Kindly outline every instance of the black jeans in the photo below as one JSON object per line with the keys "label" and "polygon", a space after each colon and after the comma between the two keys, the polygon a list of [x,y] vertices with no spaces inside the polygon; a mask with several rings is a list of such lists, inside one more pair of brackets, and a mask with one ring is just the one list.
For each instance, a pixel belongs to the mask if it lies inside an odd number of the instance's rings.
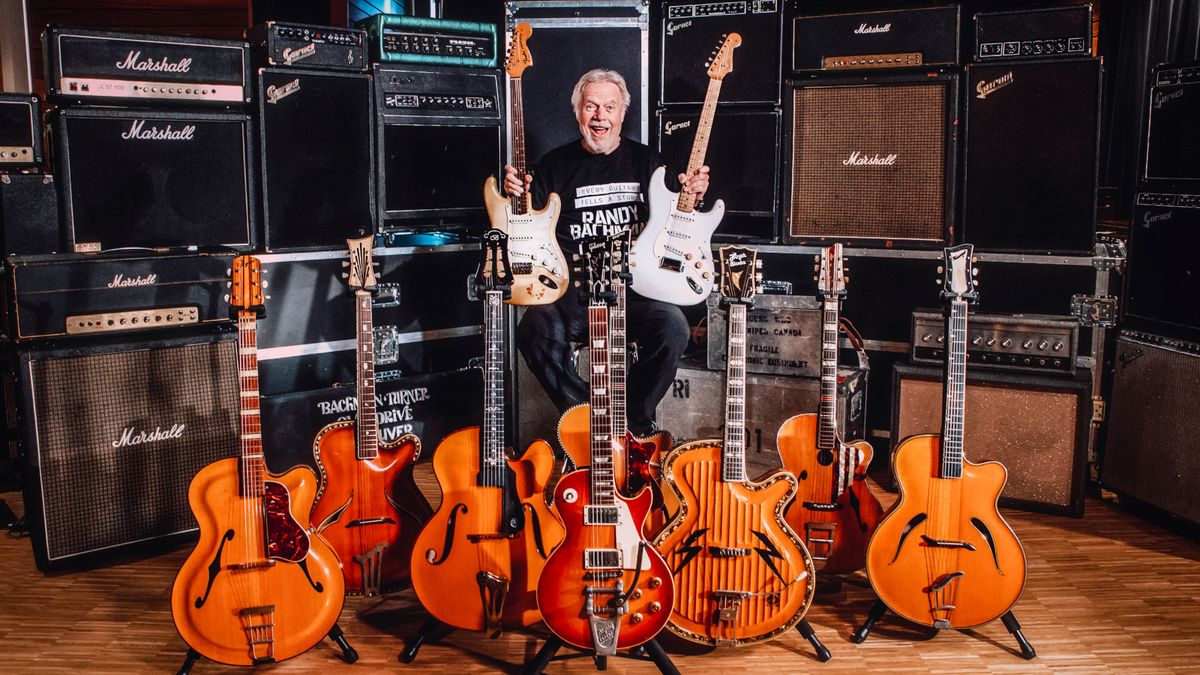
{"label": "black jeans", "polygon": [[[629,291],[627,298],[626,325],[627,341],[637,343],[637,360],[629,364],[626,381],[627,415],[629,430],[638,435],[646,435],[654,429],[654,414],[658,403],[672,384],[679,360],[687,346],[690,329],[682,310],[676,305],[648,299]],[[587,307],[581,303],[576,288],[572,289],[554,304],[528,307],[517,328],[518,347],[528,366],[560,412],[589,400],[589,383],[578,375],[571,362],[573,343],[586,343],[588,334]]]}

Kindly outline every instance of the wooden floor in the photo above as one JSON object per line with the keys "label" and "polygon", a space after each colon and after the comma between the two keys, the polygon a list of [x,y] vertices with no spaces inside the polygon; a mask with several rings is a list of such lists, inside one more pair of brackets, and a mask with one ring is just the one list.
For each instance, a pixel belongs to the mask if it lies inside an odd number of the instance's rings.
{"label": "wooden floor", "polygon": [[[819,663],[807,642],[794,633],[760,646],[709,652],[663,637],[663,644],[683,673],[768,672],[780,673],[943,672],[1025,672],[1053,671],[1141,673],[1200,672],[1200,546],[1097,499],[1088,499],[1083,520],[1008,510],[1004,513],[1022,541],[1029,558],[1027,586],[1014,611],[1039,655],[1032,661],[1021,660],[1014,641],[999,620],[976,631],[931,634],[918,627],[885,617],[864,644],[852,644],[848,638],[874,600],[864,576],[850,578],[839,591],[819,595],[807,617],[834,658]],[[88,571],[43,575],[35,570],[29,539],[0,535],[0,673],[91,673],[175,672],[187,648],[174,630],[169,605],[172,580],[188,551],[184,550]],[[386,672],[516,672],[541,646],[545,630],[507,634],[493,641],[470,633],[453,632],[424,647],[413,665],[398,662],[403,641],[415,635],[423,613],[410,591],[383,599],[348,598],[340,623],[361,657],[355,665],[345,665],[330,640],[294,659],[259,670],[279,673]],[[574,657],[552,661],[546,672],[589,672],[594,669],[589,659],[563,649]],[[608,663],[612,672],[654,672],[653,664],[621,658]],[[202,660],[192,671],[198,674],[242,671]],[[11,507],[21,508],[17,494],[1,494]],[[880,491],[886,506],[896,497]]]}

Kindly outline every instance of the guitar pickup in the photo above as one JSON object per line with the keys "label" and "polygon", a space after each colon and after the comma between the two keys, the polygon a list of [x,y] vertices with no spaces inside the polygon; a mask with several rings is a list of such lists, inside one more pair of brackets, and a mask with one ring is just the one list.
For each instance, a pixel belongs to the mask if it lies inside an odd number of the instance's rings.
{"label": "guitar pickup", "polygon": [[674,272],[681,272],[683,268],[683,262],[677,259],[664,257],[660,261],[659,266],[661,269]]}
{"label": "guitar pickup", "polygon": [[619,569],[621,566],[621,552],[617,549],[585,549],[584,554],[584,570],[605,569]]}
{"label": "guitar pickup", "polygon": [[938,548],[959,548],[974,552],[977,548],[972,544],[968,542],[960,541],[936,539],[923,534],[921,536],[927,546]]}
{"label": "guitar pickup", "polygon": [[533,273],[533,262],[510,262],[510,268],[512,273],[516,275],[528,275]]}
{"label": "guitar pickup", "polygon": [[715,546],[711,546],[707,548],[712,557],[725,559],[746,556],[750,554],[750,549],[746,548],[721,547]]}

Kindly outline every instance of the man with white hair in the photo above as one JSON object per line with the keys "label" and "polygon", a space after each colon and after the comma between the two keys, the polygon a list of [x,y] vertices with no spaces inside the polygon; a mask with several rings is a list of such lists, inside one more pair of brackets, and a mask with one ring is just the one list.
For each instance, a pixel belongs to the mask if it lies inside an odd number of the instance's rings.
{"label": "man with white hair", "polygon": [[[581,76],[570,98],[582,138],[547,152],[531,176],[519,177],[513,166],[505,166],[505,190],[514,197],[531,188],[534,208],[542,208],[551,193],[558,193],[563,203],[556,233],[563,251],[577,251],[580,240],[592,236],[605,236],[632,228],[635,237],[646,224],[649,209],[646,201],[651,173],[662,164],[658,154],[642,143],[621,136],[622,125],[631,100],[624,78],[614,70],[594,69]],[[654,410],[674,379],[678,361],[686,348],[690,328],[679,306],[642,297],[630,290],[627,294],[626,328],[628,341],[638,343],[638,358],[629,367],[627,381],[627,415],[630,432],[645,437],[655,430]],[[586,312],[574,287],[555,304],[529,307],[517,329],[518,346],[529,367],[560,411],[589,399],[588,383],[578,376],[571,364],[571,342],[586,342],[588,329]],[[702,196],[709,186],[707,165],[691,176],[678,175],[679,185],[668,186]]]}

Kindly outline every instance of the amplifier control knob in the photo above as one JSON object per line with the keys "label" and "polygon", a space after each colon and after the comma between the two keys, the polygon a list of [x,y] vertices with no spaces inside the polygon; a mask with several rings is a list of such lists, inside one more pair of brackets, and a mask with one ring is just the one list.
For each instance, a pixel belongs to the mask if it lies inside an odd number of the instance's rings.
{"label": "amplifier control knob", "polygon": [[1012,340],[1009,338],[1004,338],[1001,343],[1001,347],[1006,348],[1010,347],[1012,344]]}
{"label": "amplifier control knob", "polygon": [[1057,341],[1053,344],[1052,349],[1055,351],[1059,351],[1065,346],[1063,342],[1061,341]]}
{"label": "amplifier control knob", "polygon": [[1048,341],[1043,339],[1038,344],[1038,350],[1045,350],[1049,344]]}
{"label": "amplifier control knob", "polygon": [[1022,343],[1022,348],[1025,349],[1029,349],[1033,346],[1033,342],[1032,339],[1025,339]]}
{"label": "amplifier control knob", "polygon": [[995,337],[989,337],[986,341],[986,346],[991,347],[995,345],[996,341]]}
{"label": "amplifier control knob", "polygon": [[983,343],[983,338],[980,336],[976,336],[971,340],[971,344],[977,346]]}
{"label": "amplifier control knob", "polygon": [[944,342],[945,336],[943,335],[938,335],[937,340],[938,343],[940,344]]}
{"label": "amplifier control knob", "polygon": [[929,342],[932,338],[932,334],[930,333],[926,333],[921,336],[921,340],[924,342]]}

